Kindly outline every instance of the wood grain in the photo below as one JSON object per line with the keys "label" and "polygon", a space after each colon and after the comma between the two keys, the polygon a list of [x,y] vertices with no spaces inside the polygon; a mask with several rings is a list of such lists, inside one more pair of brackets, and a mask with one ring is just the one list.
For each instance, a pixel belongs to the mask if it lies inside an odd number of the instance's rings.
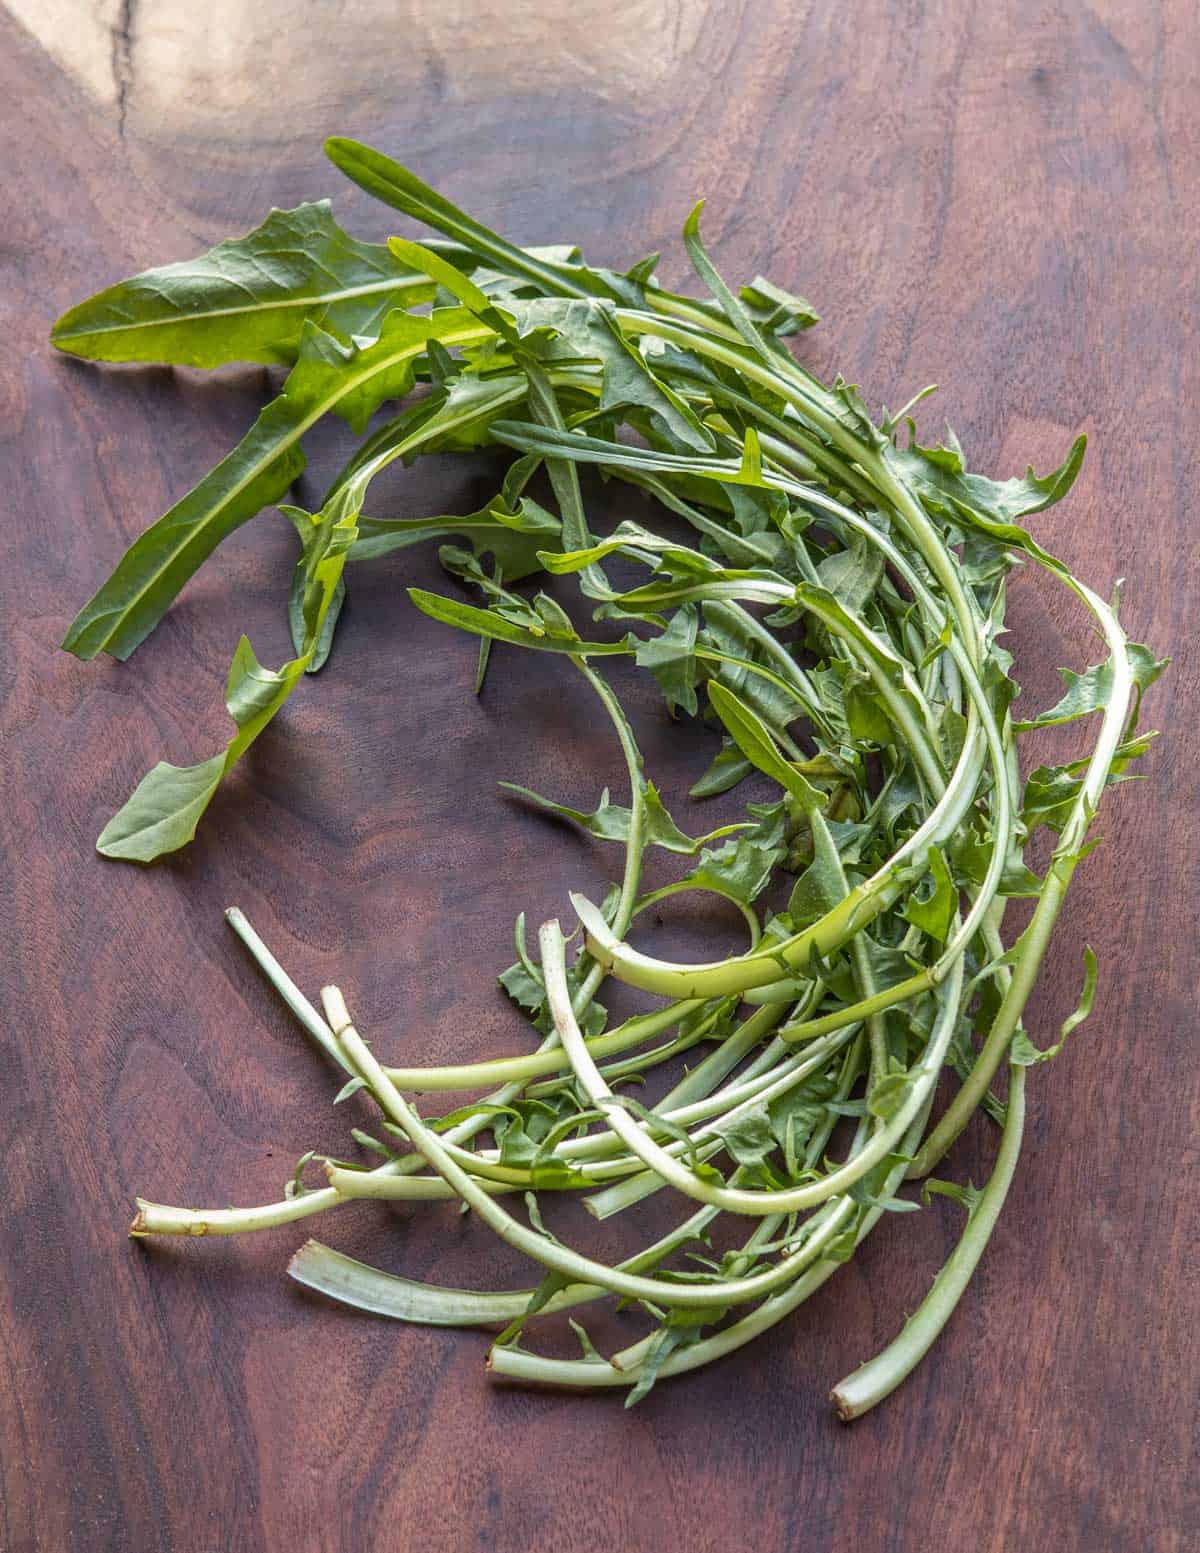
{"label": "wood grain", "polygon": [[[0,538],[5,637],[3,798],[6,1196],[0,1227],[0,1546],[7,1553],[395,1553],[410,1549],[763,1548],[1181,1553],[1196,1542],[1197,1265],[1195,1024],[1197,992],[1197,461],[1200,108],[1196,10],[1185,0],[985,4],[880,0],[853,6],[651,0],[356,3],[10,0],[0,24],[0,165],[7,169],[0,421],[9,511]],[[206,1204],[272,1198],[301,1150],[341,1139],[325,1075],[229,937],[220,908],[240,903],[309,990],[335,976],[387,1052],[446,1060],[505,1050],[514,1027],[489,978],[506,960],[513,909],[548,913],[602,874],[599,854],[495,796],[499,777],[582,798],[619,771],[592,715],[562,698],[554,664],[500,662],[481,702],[468,695],[473,649],[402,606],[397,567],[381,566],[356,589],[334,662],[263,739],[187,854],[152,871],[106,866],[91,850],[99,826],[154,758],[196,759],[221,728],[220,679],[242,625],[268,661],[285,647],[277,584],[290,546],[283,524],[264,518],[227,543],[135,661],[81,665],[55,650],[69,619],[122,547],[238,438],[268,389],[262,372],[101,371],[53,357],[44,340],[57,311],[104,283],[253,225],[269,206],[332,192],[344,220],[380,238],[388,221],[321,162],[320,138],[333,130],[378,142],[520,241],[578,240],[602,263],[665,247],[668,279],[683,278],[675,234],[694,197],[708,194],[713,246],[731,273],[765,271],[813,296],[828,318],[803,351],[893,405],[930,380],[976,466],[1004,473],[1053,461],[1081,427],[1094,445],[1076,493],[1043,522],[1051,545],[1102,589],[1123,574],[1131,630],[1177,657],[1153,704],[1168,732],[1145,785],[1118,794],[1061,925],[1031,1016],[1044,1031],[1071,1005],[1085,939],[1101,954],[1104,1005],[1070,1055],[1032,1083],[1030,1141],[1003,1221],[964,1303],[929,1361],[885,1407],[848,1431],[827,1410],[827,1386],[891,1336],[954,1238],[951,1208],[890,1225],[793,1321],[715,1370],[664,1387],[639,1408],[489,1388],[479,1336],[403,1329],[327,1308],[281,1276],[301,1233],[140,1249],[123,1238],[133,1193]],[[453,1215],[361,1209],[321,1225],[335,1245],[418,1275],[503,1284],[517,1268]],[[1031,703],[1052,692],[1054,664],[1087,661],[1085,626],[1030,576],[1015,585],[1012,621]],[[398,513],[474,501],[483,475],[456,465],[409,471],[391,487]],[[653,774],[675,792],[699,756],[643,694],[633,706]],[[973,1129],[953,1160],[959,1177],[985,1175],[992,1142]],[[435,583],[436,561],[408,551],[407,580]],[[339,440],[318,448],[309,496]]]}

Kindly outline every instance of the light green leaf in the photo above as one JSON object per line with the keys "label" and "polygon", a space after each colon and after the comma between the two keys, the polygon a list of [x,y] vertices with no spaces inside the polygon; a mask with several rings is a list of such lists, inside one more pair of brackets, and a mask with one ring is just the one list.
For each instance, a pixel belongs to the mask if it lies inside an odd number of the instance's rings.
{"label": "light green leaf", "polygon": [[811,784],[779,750],[770,731],[757,714],[723,685],[714,680],[709,682],[708,693],[710,703],[728,732],[744,755],[756,768],[776,781],[806,810],[823,807],[827,796]]}
{"label": "light green leaf", "polygon": [[333,219],[328,200],[275,211],[249,235],[221,243],[198,258],[152,269],[100,292],[67,312],[55,323],[50,339],[62,351],[91,359],[114,362],[164,362],[207,369],[235,361],[290,365],[296,359],[306,319],[344,337],[370,335],[392,307],[409,308],[432,301],[437,288],[427,276],[399,262],[384,246],[359,242],[346,234]]}
{"label": "light green leaf", "polygon": [[739,837],[702,851],[698,865],[681,881],[681,885],[722,895],[742,906],[750,906],[769,883],[773,869],[783,856],[784,848],[750,837]]}
{"label": "light green leaf", "polygon": [[759,330],[775,337],[790,335],[813,326],[819,321],[819,315],[805,298],[789,292],[762,276],[756,276],[753,282],[740,288],[739,296]]}
{"label": "light green leaf", "polygon": [[510,315],[501,311],[485,293],[463,272],[446,259],[420,244],[398,237],[390,237],[387,247],[397,261],[417,271],[425,273],[445,289],[500,337],[511,345],[517,344],[517,337]]}
{"label": "light green leaf", "polygon": [[743,302],[734,295],[709,258],[701,238],[699,222],[705,201],[701,200],[694,207],[685,221],[683,232],[684,245],[695,270],[711,293],[727,319],[745,341],[751,351],[773,367],[777,360]]}
{"label": "light green leaf", "polygon": [[[1055,706],[1031,719],[1013,722],[1014,729],[1019,732],[1068,723],[1105,707],[1111,698],[1113,679],[1113,664],[1111,658],[1089,668],[1082,675],[1064,667],[1058,671],[1066,686],[1065,694]],[[1156,659],[1150,649],[1140,643],[1126,643],[1129,664],[1139,695],[1155,681],[1170,663],[1170,658]]]}
{"label": "light green leaf", "polygon": [[936,847],[930,849],[928,856],[928,872],[916,891],[909,895],[901,913],[906,920],[912,923],[938,942],[945,942],[958,907],[958,892],[942,852]]}
{"label": "light green leaf", "polygon": [[502,566],[505,583],[517,582],[541,569],[537,553],[548,542],[559,537],[560,521],[531,499],[521,498],[515,510],[507,510],[501,496],[474,513],[409,519],[361,519],[358,540],[348,559],[351,563],[375,558],[433,538],[459,537],[467,540],[477,557],[491,554]]}
{"label": "light green leaf", "polygon": [[699,800],[719,795],[738,785],[754,768],[731,739],[725,738],[720,749],[705,772],[689,789],[689,796]]}
{"label": "light green leaf", "polygon": [[789,899],[788,912],[795,930],[803,929],[839,905],[846,895],[847,887],[843,866],[836,845],[820,810],[814,804],[807,809],[813,842],[813,859],[798,880]]}
{"label": "light green leaf", "polygon": [[901,1110],[911,1091],[912,1076],[896,1058],[892,1057],[889,1062],[889,1070],[876,1083],[868,1095],[867,1106],[870,1114],[884,1121],[889,1120]]}
{"label": "light green leaf", "polygon": [[951,449],[923,449],[914,443],[905,451],[888,444],[885,455],[888,463],[917,485],[926,501],[949,516],[969,523],[1003,543],[1023,548],[1061,570],[1061,565],[1042,551],[1016,521],[1046,509],[1063,498],[1074,483],[1086,450],[1086,436],[1077,437],[1062,465],[1041,478],[1029,467],[1024,477],[997,482],[980,475],[965,472],[961,450],[954,439]]}
{"label": "light green leaf", "polygon": [[817,572],[821,583],[851,614],[861,612],[878,587],[884,568],[883,554],[878,548],[855,536],[855,541],[847,548],[837,550],[817,564]]}
{"label": "light green leaf", "polygon": [[656,474],[671,473],[689,474],[724,484],[771,489],[756,469],[752,453],[736,461],[660,452],[574,432],[534,426],[523,422],[499,420],[490,428],[495,439],[522,452],[536,452],[545,456],[569,457],[576,462],[597,464],[619,470],[624,468]]}
{"label": "light green leaf", "polygon": [[[624,551],[635,556],[645,555],[651,565],[650,557],[678,552],[681,557],[692,554],[677,543],[654,534],[637,523],[624,521],[605,539],[583,549],[559,552],[544,551],[538,558],[545,570],[555,575],[565,575],[577,572],[615,553]],[[701,557],[701,570],[716,570],[715,564]]]}
{"label": "light green leaf", "polygon": [[928,1176],[921,1184],[921,1200],[924,1206],[929,1206],[933,1195],[943,1196],[957,1203],[964,1208],[969,1217],[974,1214],[982,1195],[981,1191],[969,1182],[964,1186],[958,1183]]}
{"label": "light green leaf", "polygon": [[784,729],[802,713],[812,716],[817,709],[801,698],[797,685],[782,676],[782,666],[775,658],[767,656],[761,631],[756,631],[756,621],[736,603],[707,599],[703,603],[704,629],[698,638],[697,653],[704,661],[714,663],[712,673],[772,728]]}
{"label": "light green leaf", "polygon": [[[1088,765],[1085,759],[1056,767],[1041,766],[1031,773],[1025,785],[1021,815],[1022,823],[1029,835],[1042,824],[1058,832],[1066,824],[1084,783],[1079,773]],[[1149,732],[1124,741],[1116,750],[1104,785],[1111,786],[1139,778],[1126,769],[1145,754],[1158,736]]]}
{"label": "light green leaf", "polygon": [[346,137],[333,137],[325,142],[325,152],[339,169],[372,196],[447,235],[506,274],[512,274],[532,283],[542,293],[567,296],[608,295],[622,301],[630,298],[584,266],[538,257],[539,250],[521,250],[464,212],[389,156]]}
{"label": "light green leaf", "polygon": [[595,1347],[585,1327],[573,1318],[568,1317],[568,1323],[580,1343],[584,1361],[604,1364],[608,1363]]}
{"label": "light green leaf", "polygon": [[1085,977],[1077,1008],[1063,1021],[1057,1042],[1043,1050],[1036,1047],[1020,1029],[1014,1037],[1010,1050],[1010,1061],[1017,1066],[1029,1066],[1049,1061],[1059,1054],[1071,1033],[1089,1017],[1093,1007],[1098,978],[1097,958],[1089,945],[1084,951]]}

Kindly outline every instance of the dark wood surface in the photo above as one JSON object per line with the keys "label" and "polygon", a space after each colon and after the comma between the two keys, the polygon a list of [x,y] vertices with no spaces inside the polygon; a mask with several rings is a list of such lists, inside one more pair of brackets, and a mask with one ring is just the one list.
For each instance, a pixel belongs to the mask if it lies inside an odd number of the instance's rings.
{"label": "dark wood surface", "polygon": [[[0,17],[0,165],[5,169],[0,444],[3,450],[4,954],[3,1206],[0,1213],[0,1546],[8,1553],[208,1553],[731,1548],[1179,1553],[1196,1545],[1197,1248],[1196,1202],[1197,482],[1200,35],[1191,3],[825,4],[506,0],[484,5],[116,2],[24,1]],[[1031,1012],[1041,1034],[1072,1004],[1085,940],[1102,959],[1102,1006],[1065,1059],[1033,1076],[1028,1146],[1007,1209],[971,1289],[935,1351],[902,1392],[851,1430],[833,1421],[827,1387],[892,1335],[953,1240],[951,1208],[886,1224],[819,1296],[768,1338],[706,1373],[661,1387],[643,1406],[496,1389],[484,1378],[484,1338],[360,1319],[305,1296],[282,1273],[304,1225],[253,1238],[136,1247],[124,1238],[133,1195],[205,1204],[273,1199],[300,1151],[339,1145],[353,1117],[329,1112],[330,1081],[223,926],[221,908],[240,903],[309,992],[336,978],[383,1050],[405,1061],[503,1052],[518,1031],[490,978],[507,960],[513,911],[564,911],[567,888],[602,877],[599,853],[496,796],[500,777],[587,802],[620,769],[590,707],[567,699],[557,665],[502,655],[481,701],[468,694],[474,648],[406,608],[400,579],[439,585],[436,561],[418,553],[359,577],[334,661],[262,739],[186,854],[149,871],[104,864],[91,849],[100,825],[154,759],[195,760],[216,746],[223,670],[243,625],[267,662],[286,652],[278,593],[291,544],[283,522],[267,516],[229,540],[134,661],[81,665],[55,649],[69,619],[126,543],[237,439],[269,388],[261,371],[98,370],[53,356],[45,332],[59,310],[102,284],[249,227],[271,206],[328,193],[356,230],[382,238],[389,221],[322,162],[320,139],[335,130],[376,141],[520,241],[580,240],[602,262],[668,249],[667,277],[683,279],[675,234],[694,197],[709,196],[709,238],[730,273],[764,271],[812,296],[827,318],[802,351],[893,405],[930,380],[977,468],[1046,467],[1082,427],[1094,443],[1076,493],[1040,523],[1051,545],[1104,591],[1122,575],[1131,631],[1177,657],[1152,706],[1169,735],[1149,762],[1151,783],[1119,792],[1066,911]],[[414,1275],[503,1286],[519,1269],[451,1211],[359,1208],[318,1222],[323,1239]],[[1020,577],[1010,611],[1031,702],[1052,693],[1054,664],[1088,662],[1087,628],[1031,575]],[[405,473],[388,487],[397,513],[474,505],[486,472],[446,463]],[[706,751],[629,687],[651,771],[676,795]],[[977,1124],[954,1155],[955,1174],[983,1179],[994,1143]],[[309,497],[340,439],[319,443]]]}

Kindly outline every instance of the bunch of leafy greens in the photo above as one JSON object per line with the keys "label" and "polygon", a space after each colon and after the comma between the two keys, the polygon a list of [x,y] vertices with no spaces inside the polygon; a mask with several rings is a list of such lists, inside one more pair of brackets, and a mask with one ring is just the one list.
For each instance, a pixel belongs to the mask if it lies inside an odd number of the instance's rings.
{"label": "bunch of leafy greens", "polygon": [[[330,650],[349,566],[431,538],[473,602],[411,589],[418,610],[480,639],[479,682],[493,641],[553,654],[596,695],[625,756],[629,791],[588,811],[516,790],[624,853],[621,880],[602,904],[573,896],[585,943],[571,962],[557,922],[546,923],[535,955],[518,920],[516,962],[499,980],[537,1034],[537,1049],[490,1062],[411,1069],[384,1068],[352,1025],[338,990],[326,988],[324,1016],[305,999],[238,911],[229,919],[311,1036],[380,1113],[378,1136],[353,1131],[372,1163],[325,1158],[326,1186],[304,1183],[305,1158],[280,1202],[250,1209],[184,1210],[140,1201],[134,1234],[231,1233],[280,1225],[362,1198],[458,1200],[537,1265],[540,1282],[506,1293],[432,1287],[369,1268],[312,1241],[293,1258],[292,1276],[348,1304],[413,1322],[505,1325],[489,1356],[496,1375],[571,1388],[625,1387],[634,1402],[659,1379],[710,1363],[784,1318],[847,1260],[884,1213],[917,1210],[900,1185],[916,1177],[966,1210],[962,1234],[927,1297],[891,1344],[833,1391],[843,1418],[863,1413],[907,1376],[947,1320],[989,1237],[1011,1181],[1021,1140],[1026,1068],[1050,1058],[1091,1007],[1097,971],[1089,950],[1081,1002],[1054,1045],[1040,1049],[1021,1026],[1023,1011],[1105,787],[1124,778],[1149,741],[1136,727],[1141,696],[1165,665],[1126,638],[1112,607],[1030,537],[1025,520],[1067,494],[1084,454],[1082,437],[1053,473],[998,482],[968,471],[957,439],[922,447],[906,411],[874,421],[853,385],[821,383],[794,360],[782,338],[816,321],[810,305],[761,277],[733,292],[707,257],[694,210],[683,239],[707,297],[679,296],[656,283],[654,255],[620,273],[587,265],[575,248],[515,248],[379,152],[340,138],[326,147],[335,165],[374,196],[442,234],[429,243],[363,244],[339,229],[326,202],[272,214],[260,228],[191,262],[146,272],[75,307],[53,330],[59,348],[97,360],[286,365],[284,386],[233,451],[134,543],[70,628],[64,645],[79,657],[128,656],[152,631],[185,583],[225,536],[286,494],[304,465],[304,433],[332,413],[364,438],[315,513],[284,507],[302,546],[288,599],[296,657],[265,669],[243,637],[230,666],[226,699],[234,730],[226,746],[193,766],[156,765],[99,837],[102,854],[146,863],[189,842],[223,776]],[[694,838],[667,812],[601,664],[630,656],[657,681],[671,713],[709,720],[721,747],[691,791],[698,801],[764,773],[778,791],[743,822]],[[1066,679],[1062,701],[1035,719],[1015,720],[1003,633],[1005,576],[1022,559],[1041,565],[1089,610],[1107,647],[1103,661]],[[466,517],[366,517],[371,480],[393,461],[484,445],[513,452],[493,501]],[[638,911],[685,890],[717,892],[741,910],[750,934],[746,952],[705,965],[663,962],[626,943]],[[692,1210],[677,1228],[615,1267],[584,1255],[544,1228],[537,1194],[578,1190],[595,1216],[608,1217],[669,1186]],[[649,1334],[605,1358],[579,1323],[580,1358],[543,1358],[526,1343],[536,1318],[612,1296],[647,1315]],[[641,489],[673,516],[666,535],[627,521],[598,537],[581,500],[580,464]],[[978,1108],[1002,1126],[995,1171],[982,1190],[927,1178]],[[1021,778],[1015,745],[1024,731],[1085,719],[1094,734],[1089,754]],[[706,1053],[650,1106],[631,1099],[627,1084],[698,1045]],[[612,1026],[596,995],[609,976],[654,996],[655,1008]],[[601,630],[581,629],[534,579],[571,577]],[[654,846],[681,858],[678,882],[644,893],[642,856]],[[709,1229],[723,1212],[749,1223],[742,1246],[718,1255]],[[485,1095],[440,1115],[420,1115],[403,1093]],[[1007,948],[1001,925],[1011,897],[1033,901],[1029,924]],[[1058,838],[1040,877],[1023,855],[1040,826]],[[763,911],[763,892],[784,873],[794,880],[785,910]],[[633,589],[615,586],[605,566],[616,556],[646,573]],[[929,1119],[943,1069],[960,1081],[939,1121]],[[537,470],[548,477],[554,511],[527,493]],[[368,432],[375,411],[405,401]],[[1006,1067],[1006,1101],[990,1087]]]}

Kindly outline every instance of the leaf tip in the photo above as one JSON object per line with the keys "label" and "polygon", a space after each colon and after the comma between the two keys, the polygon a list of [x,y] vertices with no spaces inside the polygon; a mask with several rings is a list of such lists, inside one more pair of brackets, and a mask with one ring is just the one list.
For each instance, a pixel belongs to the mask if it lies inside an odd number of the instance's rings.
{"label": "leaf tip", "polygon": [[421,245],[407,239],[392,234],[387,240],[387,246],[392,255],[404,262],[420,268],[419,260],[427,254],[428,250]]}
{"label": "leaf tip", "polygon": [[350,138],[341,136],[330,136],[323,142],[323,149],[327,157],[337,166],[341,168],[344,162],[355,152],[362,149],[360,143]]}

